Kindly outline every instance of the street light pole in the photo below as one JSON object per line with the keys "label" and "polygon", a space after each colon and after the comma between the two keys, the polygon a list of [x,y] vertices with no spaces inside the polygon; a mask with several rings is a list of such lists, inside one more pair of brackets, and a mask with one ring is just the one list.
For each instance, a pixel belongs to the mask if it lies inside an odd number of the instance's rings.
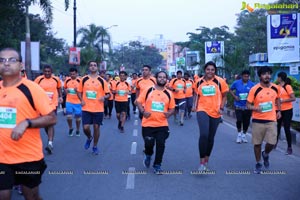
{"label": "street light pole", "polygon": [[119,25],[112,25],[106,28],[103,28],[103,31],[101,35],[101,61],[104,61],[105,57],[104,59],[104,35],[105,31],[113,27],[117,27]]}
{"label": "street light pole", "polygon": [[74,14],[73,24],[74,28],[73,30],[74,32],[74,36],[73,34],[74,38],[73,43],[73,47],[76,47],[76,8],[77,10],[76,4],[76,0],[74,0],[74,4],[73,8]]}

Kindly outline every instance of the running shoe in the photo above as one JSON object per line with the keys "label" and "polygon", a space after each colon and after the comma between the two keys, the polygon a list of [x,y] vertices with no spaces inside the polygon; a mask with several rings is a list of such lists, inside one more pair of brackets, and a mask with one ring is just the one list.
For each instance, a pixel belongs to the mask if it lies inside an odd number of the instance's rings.
{"label": "running shoe", "polygon": [[287,150],[285,154],[287,155],[291,155],[293,152],[291,147],[287,148]]}
{"label": "running shoe", "polygon": [[242,141],[242,135],[239,131],[236,141],[236,143],[239,143],[239,145]]}
{"label": "running shoe", "polygon": [[99,151],[97,147],[93,147],[92,149],[92,153],[95,155],[98,155],[99,153]]}
{"label": "running shoe", "polygon": [[265,152],[263,150],[262,155],[264,162],[264,166],[267,170],[269,167],[269,156],[265,156]]}
{"label": "running shoe", "polygon": [[84,146],[85,149],[89,149],[90,145],[92,141],[93,137],[91,137],[91,138],[86,140],[86,142]]}
{"label": "running shoe", "polygon": [[46,150],[48,154],[52,154],[53,152],[53,145],[48,143],[47,147],[44,149]]}
{"label": "running shoe", "polygon": [[73,128],[71,129],[69,129],[69,135],[70,137],[73,136]]}
{"label": "running shoe", "polygon": [[154,173],[158,175],[162,175],[163,173],[162,174],[163,170],[161,169],[161,165],[154,165],[153,168],[154,169]]}
{"label": "running shoe", "polygon": [[254,174],[255,173],[256,174],[260,174],[262,170],[262,164],[261,163],[257,163],[255,166]]}
{"label": "running shoe", "polygon": [[151,160],[151,156],[147,155],[146,154],[143,161],[144,167],[149,168],[150,166]]}
{"label": "running shoe", "polygon": [[120,129],[120,133],[124,133],[125,131],[124,132],[124,127],[121,126]]}
{"label": "running shoe", "polygon": [[200,172],[204,171],[207,171],[207,166],[204,164],[200,164],[199,169],[198,167],[198,171],[202,171]]}
{"label": "running shoe", "polygon": [[80,131],[76,131],[76,136],[79,137],[80,135]]}
{"label": "running shoe", "polygon": [[248,141],[246,137],[246,134],[242,134],[241,139],[242,143],[248,143]]}

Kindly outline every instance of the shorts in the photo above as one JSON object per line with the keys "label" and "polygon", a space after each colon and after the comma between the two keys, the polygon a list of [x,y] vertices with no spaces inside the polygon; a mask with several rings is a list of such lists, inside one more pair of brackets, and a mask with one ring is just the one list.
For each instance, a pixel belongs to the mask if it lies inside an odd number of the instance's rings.
{"label": "shorts", "polygon": [[37,161],[29,162],[14,164],[6,164],[0,163],[0,190],[9,190],[13,188],[13,185],[23,185],[27,187],[32,188],[36,187],[41,183],[41,179],[42,175],[47,167],[46,163],[45,163],[44,159]]}
{"label": "shorts", "polygon": [[128,107],[128,102],[127,101],[125,102],[121,102],[115,101],[115,105],[116,113],[117,113],[125,112],[126,114]]}
{"label": "shorts", "polygon": [[176,105],[175,109],[176,111],[180,110],[184,111],[186,106],[186,99],[184,98],[182,99],[175,99],[175,103]]}
{"label": "shorts", "polygon": [[83,125],[87,125],[90,124],[88,125],[96,124],[100,126],[102,124],[103,118],[103,112],[94,112],[82,111],[82,123]]}
{"label": "shorts", "polygon": [[82,108],[81,104],[76,104],[68,102],[66,102],[66,115],[74,115],[76,118],[80,118],[82,114]]}
{"label": "shorts", "polygon": [[252,122],[252,142],[255,146],[256,145],[262,144],[263,141],[270,144],[275,145],[277,141],[277,122],[272,122],[262,123]]}

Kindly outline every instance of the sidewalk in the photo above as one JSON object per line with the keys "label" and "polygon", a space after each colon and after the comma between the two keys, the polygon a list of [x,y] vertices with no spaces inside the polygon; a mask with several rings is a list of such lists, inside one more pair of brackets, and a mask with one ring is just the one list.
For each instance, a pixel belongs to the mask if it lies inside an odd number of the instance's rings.
{"label": "sidewalk", "polygon": [[[300,156],[300,132],[296,130],[292,129],[291,130],[292,137],[293,155],[295,155]],[[235,127],[236,125],[236,121],[235,114],[234,110],[228,109],[226,108],[224,112],[223,119],[226,122],[230,124]],[[277,147],[280,151],[285,152],[287,148],[287,145],[284,131],[282,126],[281,133]],[[252,128],[251,123],[250,121],[250,125],[248,129],[248,133],[251,134],[252,132]],[[249,142],[251,142],[250,140]]]}

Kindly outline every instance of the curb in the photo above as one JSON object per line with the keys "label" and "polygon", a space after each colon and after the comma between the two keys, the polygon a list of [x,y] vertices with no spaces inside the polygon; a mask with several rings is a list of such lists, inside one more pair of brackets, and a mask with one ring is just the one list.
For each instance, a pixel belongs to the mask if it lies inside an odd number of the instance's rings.
{"label": "curb", "polygon": [[[296,145],[300,145],[300,132],[296,130],[291,128],[292,143]],[[235,120],[235,110],[226,108],[225,111],[226,116],[227,116]],[[281,130],[280,138],[279,139],[281,140],[285,138],[285,135],[284,130]],[[251,128],[250,126],[249,128]]]}

